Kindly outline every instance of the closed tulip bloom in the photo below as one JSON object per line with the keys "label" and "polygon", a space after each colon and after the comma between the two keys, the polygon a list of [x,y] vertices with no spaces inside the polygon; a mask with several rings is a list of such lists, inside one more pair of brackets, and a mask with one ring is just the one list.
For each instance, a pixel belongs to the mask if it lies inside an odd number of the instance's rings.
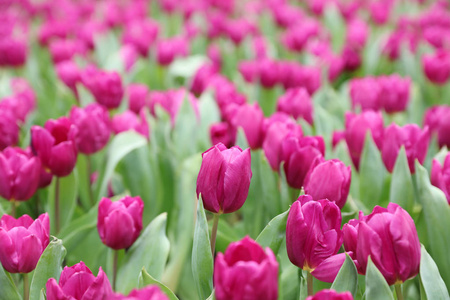
{"label": "closed tulip bloom", "polygon": [[262,59],[258,62],[259,68],[258,73],[259,71],[259,77],[260,83],[264,88],[269,89],[273,88],[280,80],[280,72],[277,61],[276,61],[266,58],[267,59]]}
{"label": "closed tulip bloom", "polygon": [[343,226],[344,238],[344,244],[346,251],[352,251],[359,274],[365,274],[367,266],[368,258],[370,256],[375,265],[385,278],[389,285],[401,283],[417,275],[419,271],[421,250],[418,235],[413,220],[407,212],[397,204],[391,203],[385,208],[376,206],[370,215],[365,216],[360,212],[359,220],[352,220]]}
{"label": "closed tulip bloom", "polygon": [[9,146],[14,146],[18,143],[19,137],[19,127],[17,123],[17,118],[12,109],[10,105],[7,106],[10,108],[1,107],[2,100],[0,103],[1,110],[0,108],[0,150],[2,150]]}
{"label": "closed tulip bloom", "polygon": [[381,113],[368,110],[363,112],[360,115],[348,112],[345,115],[345,138],[353,164],[358,171],[360,160],[363,151],[367,134],[370,133],[378,149],[382,148],[384,129],[383,118]]}
{"label": "closed tulip bloom", "polygon": [[247,197],[252,176],[251,165],[251,158],[250,149],[243,150],[237,146],[232,147],[228,149],[223,144],[219,143],[209,149],[202,154],[203,159],[197,180],[197,188],[196,186],[197,198],[201,194],[204,205],[207,210],[216,213],[230,213],[235,211],[242,207]]}
{"label": "closed tulip bloom", "polygon": [[121,294],[116,294],[110,299],[115,300],[169,300],[169,299],[161,290],[158,285],[151,285],[140,289],[135,289],[130,292],[128,296],[120,295]]}
{"label": "closed tulip bloom", "polygon": [[239,127],[243,129],[249,145],[253,149],[257,149],[262,147],[263,137],[262,129],[264,118],[263,112],[260,107],[258,103],[254,103],[253,105],[245,104],[238,106],[235,112],[231,118],[231,122],[233,126],[237,129]]}
{"label": "closed tulip bloom", "polygon": [[84,154],[92,154],[97,152],[104,148],[109,141],[110,133],[110,123],[108,111],[102,106],[96,103],[92,103],[85,107],[81,108],[74,106],[70,112],[70,118],[73,123],[78,129],[75,138],[75,142],[79,151]]}
{"label": "closed tulip bloom", "polygon": [[218,253],[215,261],[214,278],[215,296],[217,300],[241,300],[245,299],[274,300],[278,299],[278,263],[275,256],[270,248],[263,249],[259,244],[247,236],[240,241],[231,243],[224,253]]}
{"label": "closed tulip bloom", "polygon": [[97,228],[102,242],[109,247],[116,250],[129,248],[137,239],[142,229],[142,217],[144,205],[143,200],[138,196],[134,197],[126,196],[118,201],[114,202],[107,198],[102,198],[99,204],[98,213],[98,219]]}
{"label": "closed tulip bloom", "polygon": [[140,134],[149,140],[149,125],[147,122],[146,116],[145,109],[142,109],[138,115],[133,112],[128,110],[120,114],[115,115],[112,119],[112,131],[116,134],[127,131],[132,130]]}
{"label": "closed tulip bloom", "polygon": [[286,93],[278,99],[277,110],[292,115],[294,119],[302,118],[308,122],[311,126],[313,123],[313,107],[311,99],[308,92],[305,88],[294,88],[292,89],[288,89]]}
{"label": "closed tulip bloom", "polygon": [[432,82],[436,84],[443,85],[449,80],[450,76],[450,53],[444,50],[438,50],[435,54],[425,55],[422,58],[422,63],[425,75]]}
{"label": "closed tulip bloom", "polygon": [[450,155],[447,155],[443,165],[440,164],[438,160],[434,159],[432,163],[431,174],[431,184],[437,187],[443,191],[450,205]]}
{"label": "closed tulip bloom", "polygon": [[127,89],[128,97],[128,105],[130,110],[137,114],[138,114],[141,109],[146,106],[147,102],[147,98],[149,91],[147,85],[143,84],[130,84]]}
{"label": "closed tulip bloom", "polygon": [[379,95],[381,91],[381,88],[376,78],[370,77],[363,78],[355,78],[350,81],[350,95],[353,109],[359,107],[363,110],[374,110],[376,111],[381,109],[381,105]]}
{"label": "closed tulip bloom", "polygon": [[437,134],[438,144],[440,148],[447,146],[447,148],[450,148],[450,107],[447,105],[442,105],[436,106],[430,108],[425,112],[424,119],[424,126],[428,126],[431,134]]}
{"label": "closed tulip bloom", "polygon": [[5,270],[11,273],[28,273],[34,270],[41,255],[49,243],[49,228],[50,226],[48,214],[47,213],[40,215],[35,221],[29,215],[24,215],[17,219],[6,214],[1,217],[0,222],[0,260]]}
{"label": "closed tulip bloom", "polygon": [[345,205],[349,191],[351,180],[351,170],[350,166],[346,166],[343,162],[337,159],[334,159],[325,161],[319,164],[313,169],[308,174],[305,179],[304,188],[306,193],[310,195],[315,199],[327,199],[335,202],[338,207],[341,208]]}
{"label": "closed tulip bloom", "polygon": [[231,147],[235,145],[236,135],[236,131],[234,127],[232,126],[227,122],[221,122],[213,124],[212,124],[210,128],[210,137],[212,145],[215,145],[220,143],[224,144],[227,148]]}
{"label": "closed tulip bloom", "polygon": [[24,150],[19,148],[11,148],[9,147],[0,152],[0,196],[8,200],[21,201],[27,200],[32,197],[37,190],[40,178],[41,166],[40,160],[38,157],[32,156]]}
{"label": "closed tulip bloom", "polygon": [[113,296],[113,292],[109,280],[100,266],[97,277],[94,276],[89,268],[82,262],[81,262],[70,267],[64,267],[59,280],[59,285],[55,278],[50,278],[46,284],[46,292],[47,300],[108,300]]}
{"label": "closed tulip bloom", "polygon": [[19,67],[25,64],[27,56],[27,47],[26,43],[22,40],[16,39],[10,36],[0,38],[0,66],[4,66]]}
{"label": "closed tulip bloom", "polygon": [[410,100],[410,90],[411,82],[410,78],[403,78],[396,74],[391,75],[378,77],[377,80],[381,88],[379,96],[379,100],[383,108],[387,113],[391,113],[400,112],[406,110],[408,104]]}
{"label": "closed tulip bloom", "polygon": [[408,124],[402,127],[398,126],[397,124],[393,123],[385,129],[382,150],[382,159],[388,171],[392,172],[394,168],[400,149],[403,145],[405,147],[408,163],[411,173],[415,172],[414,164],[416,159],[422,164],[425,159],[429,144],[430,135],[427,127],[422,130],[417,124]]}
{"label": "closed tulip bloom", "polygon": [[354,299],[351,293],[349,292],[344,292],[340,293],[335,291],[336,290],[324,290],[317,292],[315,295],[307,297],[306,300],[352,300]]}
{"label": "closed tulip bloom", "polygon": [[157,22],[149,18],[147,19],[137,19],[126,23],[125,30],[124,29],[122,40],[124,44],[133,46],[137,50],[141,56],[147,56],[151,46],[155,41],[158,35],[159,31],[159,26]]}
{"label": "closed tulip bloom", "polygon": [[55,65],[56,71],[56,72],[59,78],[66,86],[72,90],[76,97],[78,97],[78,93],[76,85],[81,81],[81,72],[77,64],[70,60],[66,60],[59,63]]}
{"label": "closed tulip bloom", "polygon": [[83,84],[92,94],[95,98],[96,102],[104,106],[108,109],[113,109],[118,108],[122,100],[124,94],[124,90],[121,77],[117,72],[111,72],[107,71],[99,70],[94,67],[89,67],[81,74],[81,80]]}
{"label": "closed tulip bloom", "polygon": [[75,141],[75,137],[77,133],[77,129],[73,123],[67,117],[63,117],[56,120],[50,120],[46,122],[44,128],[37,126],[31,126],[31,146],[34,153],[41,159],[41,163],[52,172],[55,176],[62,177],[69,175],[75,166],[77,158],[77,151]]}

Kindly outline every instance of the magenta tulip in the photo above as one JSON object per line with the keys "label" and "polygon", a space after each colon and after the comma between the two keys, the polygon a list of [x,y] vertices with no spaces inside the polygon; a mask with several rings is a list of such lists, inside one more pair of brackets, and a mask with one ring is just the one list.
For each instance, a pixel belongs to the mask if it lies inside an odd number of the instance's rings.
{"label": "magenta tulip", "polygon": [[133,112],[128,110],[120,114],[115,115],[112,119],[112,131],[116,134],[127,131],[132,130],[140,134],[148,139],[149,137],[149,126],[146,119],[145,111],[143,108],[138,115]]}
{"label": "magenta tulip", "polygon": [[113,109],[118,108],[122,100],[124,94],[124,90],[121,77],[117,72],[111,72],[100,70],[94,67],[89,67],[81,73],[81,81],[86,88],[90,91],[95,98],[96,102],[104,106],[108,109]]}
{"label": "magenta tulip", "polygon": [[3,36],[0,40],[0,66],[5,67],[3,66],[19,67],[25,64],[27,56],[27,46],[25,41],[17,39],[11,36]]}
{"label": "magenta tulip", "polygon": [[55,176],[62,177],[69,175],[71,173],[75,166],[77,158],[77,151],[75,142],[75,138],[78,130],[72,122],[66,116],[56,120],[48,120],[43,128],[39,126],[31,126],[31,146],[33,151],[41,160],[43,166],[49,169]]}
{"label": "magenta tulip", "polygon": [[292,115],[294,119],[302,118],[308,122],[311,126],[313,123],[313,108],[312,101],[309,94],[305,88],[295,88],[291,89],[288,89],[285,94],[278,99],[277,110],[288,114]]}
{"label": "magenta tulip", "polygon": [[27,200],[33,196],[37,189],[40,180],[41,164],[39,157],[32,156],[25,150],[18,148],[11,148],[9,147],[0,152],[0,196],[11,201],[22,201]]}
{"label": "magenta tulip", "polygon": [[113,300],[169,300],[169,299],[161,290],[158,285],[150,285],[138,290],[139,289],[135,289],[130,292],[128,296],[125,296],[120,294],[116,294],[110,299]]}
{"label": "magenta tulip", "polygon": [[434,159],[432,163],[431,174],[431,184],[437,187],[443,191],[450,205],[450,155],[446,155],[443,166],[440,164],[438,160]]}
{"label": "magenta tulip", "polygon": [[315,295],[307,297],[306,300],[352,300],[354,299],[351,293],[349,292],[345,292],[339,293],[333,290],[323,290],[321,291],[316,293]]}
{"label": "magenta tulip", "polygon": [[74,94],[78,99],[78,97],[77,84],[81,82],[81,72],[79,68],[76,63],[70,60],[66,60],[59,63],[55,65],[56,71],[57,74],[59,78]]}
{"label": "magenta tulip", "polygon": [[410,90],[411,82],[410,78],[403,78],[396,74],[386,76],[382,76],[377,78],[378,84],[380,85],[380,89],[379,100],[384,110],[388,113],[393,113],[405,111],[410,100]]}
{"label": "magenta tulip", "polygon": [[239,127],[243,129],[250,148],[254,150],[262,147],[263,137],[262,129],[264,118],[263,112],[257,102],[252,105],[246,104],[240,105],[232,115],[231,120],[233,126],[236,131]]}
{"label": "magenta tulip", "polygon": [[247,197],[252,176],[251,165],[251,158],[250,149],[243,150],[237,146],[228,149],[223,144],[219,143],[209,149],[202,154],[203,159],[197,180],[197,189],[196,187],[197,197],[201,194],[205,209],[214,213],[230,213],[235,211],[242,207]]}
{"label": "magenta tulip", "polygon": [[435,54],[427,55],[422,56],[422,63],[425,75],[432,82],[436,84],[443,85],[449,80],[450,76],[450,52],[443,50],[438,50]]}
{"label": "magenta tulip", "polygon": [[34,221],[30,216],[26,215],[16,219],[6,214],[1,217],[0,222],[0,260],[5,270],[11,273],[28,273],[34,270],[41,255],[49,243],[49,232],[50,226],[48,214],[46,213],[41,215]]}
{"label": "magenta tulip", "polygon": [[350,90],[350,95],[353,109],[359,107],[363,110],[374,110],[376,111],[381,109],[382,105],[380,101],[379,95],[381,91],[381,87],[375,77],[366,77],[364,78],[357,78],[351,79],[349,84]]}
{"label": "magenta tulip", "polygon": [[141,84],[130,84],[127,89],[128,95],[128,99],[129,109],[135,113],[136,114],[138,114],[141,109],[146,106],[148,101],[147,99],[149,91],[147,85]]}
{"label": "magenta tulip", "polygon": [[408,124],[402,127],[398,126],[397,124],[393,123],[385,129],[382,150],[382,159],[388,171],[392,173],[401,147],[405,147],[408,163],[411,173],[415,172],[414,164],[416,159],[422,164],[425,159],[429,144],[430,135],[427,127],[422,130],[417,124]]}
{"label": "magenta tulip", "polygon": [[263,249],[259,244],[247,236],[240,241],[231,243],[228,247],[224,254],[218,253],[215,261],[214,278],[215,296],[217,300],[234,300],[249,299],[272,300],[278,299],[278,263],[275,256],[270,248]]}
{"label": "magenta tulip", "polygon": [[107,198],[102,198],[99,204],[98,211],[98,219],[97,228],[101,239],[104,244],[109,247],[116,250],[123,249],[128,249],[137,239],[142,229],[142,219],[144,204],[142,200],[139,196],[134,197],[126,196],[118,201],[114,202]]}
{"label": "magenta tulip", "polygon": [[401,283],[417,275],[419,271],[421,247],[416,229],[413,220],[405,210],[395,203],[390,203],[387,208],[376,206],[370,215],[364,216],[360,211],[359,220],[351,220],[343,226],[344,238],[344,246],[346,250],[353,252],[353,258],[360,274],[365,274],[367,266],[368,258],[370,256],[375,265],[385,278],[389,285]]}
{"label": "magenta tulip", "polygon": [[319,164],[309,172],[305,179],[304,188],[306,193],[310,195],[315,199],[327,199],[335,202],[338,207],[341,208],[345,205],[349,191],[351,182],[351,170],[350,166],[346,166],[342,161],[335,159],[325,161]]}
{"label": "magenta tulip", "polygon": [[426,110],[424,117],[424,126],[428,126],[431,134],[437,134],[438,143],[439,147],[447,146],[447,148],[450,148],[450,106],[446,105],[442,105],[436,106],[430,108]]}
{"label": "magenta tulip", "polygon": [[220,143],[224,144],[227,148],[229,148],[235,145],[236,135],[236,131],[234,127],[232,126],[227,122],[221,122],[213,124],[212,124],[210,128],[210,137],[212,145],[215,145]]}
{"label": "magenta tulip", "polygon": [[122,40],[124,44],[132,46],[139,52],[141,56],[147,56],[150,48],[155,41],[158,35],[159,31],[159,26],[157,22],[149,18],[147,19],[135,19],[131,21],[126,23],[125,30],[124,29]]}
{"label": "magenta tulip", "polygon": [[0,150],[2,150],[9,146],[14,146],[18,143],[19,137],[19,127],[17,123],[17,118],[13,111],[11,107],[6,108],[1,106],[2,101],[0,104]]}
{"label": "magenta tulip", "polygon": [[97,277],[94,276],[89,268],[82,262],[70,267],[64,267],[59,280],[59,285],[53,277],[49,279],[46,284],[46,292],[47,300],[107,300],[113,298],[113,292],[109,280],[100,266]]}

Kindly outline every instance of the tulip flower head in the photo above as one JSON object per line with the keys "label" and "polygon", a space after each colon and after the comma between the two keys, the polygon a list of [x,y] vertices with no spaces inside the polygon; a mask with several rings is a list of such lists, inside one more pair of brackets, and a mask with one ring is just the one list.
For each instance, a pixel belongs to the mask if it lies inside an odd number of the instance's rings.
{"label": "tulip flower head", "polygon": [[262,300],[276,300],[278,297],[278,263],[271,249],[269,248],[264,249],[256,242],[247,236],[240,241],[231,243],[228,247],[224,254],[218,253],[215,261],[214,278],[215,296],[217,300],[259,299]]}
{"label": "tulip flower head", "polygon": [[354,299],[351,293],[347,292],[339,293],[333,290],[323,290],[321,291],[316,293],[315,295],[307,297],[306,300],[352,300]]}
{"label": "tulip flower head", "polygon": [[28,273],[34,270],[43,252],[49,243],[49,236],[50,226],[48,214],[47,213],[40,215],[35,221],[29,215],[24,215],[17,219],[6,214],[1,217],[0,222],[0,260],[5,270],[11,273]]}
{"label": "tulip flower head", "polygon": [[437,187],[443,191],[450,205],[450,155],[447,155],[442,166],[438,160],[434,159],[432,163],[431,174],[431,184]]}
{"label": "tulip flower head", "polygon": [[115,294],[112,298],[112,300],[169,300],[169,299],[161,290],[158,285],[150,285],[138,290],[139,289],[135,289],[130,292],[128,296],[126,296],[119,294]]}
{"label": "tulip flower head", "polygon": [[252,176],[251,165],[251,158],[250,149],[243,150],[237,146],[227,149],[225,145],[219,143],[209,149],[202,154],[203,159],[197,180],[197,198],[201,194],[205,209],[214,213],[230,213],[235,211],[242,207],[247,197]]}

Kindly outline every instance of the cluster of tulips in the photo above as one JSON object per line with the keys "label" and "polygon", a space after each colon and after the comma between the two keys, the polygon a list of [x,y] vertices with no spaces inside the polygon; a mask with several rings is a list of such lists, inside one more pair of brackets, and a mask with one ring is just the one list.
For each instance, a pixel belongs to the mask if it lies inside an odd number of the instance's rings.
{"label": "cluster of tulips", "polygon": [[332,299],[426,299],[449,299],[450,265],[446,251],[450,244],[450,155],[450,104],[446,98],[450,90],[450,5],[447,1],[355,0],[165,0],[37,1],[22,0],[0,2],[0,277],[0,300],[213,299],[221,300]]}

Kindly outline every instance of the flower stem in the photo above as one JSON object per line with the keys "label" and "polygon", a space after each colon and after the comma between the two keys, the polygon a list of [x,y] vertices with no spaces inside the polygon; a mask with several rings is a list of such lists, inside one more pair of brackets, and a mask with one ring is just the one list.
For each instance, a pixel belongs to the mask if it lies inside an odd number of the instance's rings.
{"label": "flower stem", "polygon": [[112,285],[114,292],[116,289],[116,284],[117,272],[118,256],[119,250],[112,250],[114,251],[113,256],[113,281]]}
{"label": "flower stem", "polygon": [[211,252],[213,257],[214,257],[215,249],[216,237],[217,233],[218,225],[220,214],[214,214],[212,231],[211,234]]}
{"label": "flower stem", "polygon": [[28,273],[24,273],[22,274],[23,278],[23,299],[25,300],[29,300],[29,282]]}
{"label": "flower stem", "polygon": [[16,218],[16,203],[14,199],[12,199],[11,202],[11,213],[12,217]]}
{"label": "flower stem", "polygon": [[89,191],[89,199],[92,206],[95,204],[94,199],[92,187],[91,180],[92,171],[91,156],[89,155],[86,156],[87,164],[87,180]]}
{"label": "flower stem", "polygon": [[313,277],[311,273],[309,271],[307,274],[307,290],[308,296],[312,296],[314,292],[313,289]]}
{"label": "flower stem", "polygon": [[395,289],[397,297],[397,300],[404,300],[402,292],[402,284],[395,284]]}
{"label": "flower stem", "polygon": [[55,227],[56,233],[59,233],[60,227],[60,217],[59,198],[59,193],[60,177],[56,177],[55,188]]}

